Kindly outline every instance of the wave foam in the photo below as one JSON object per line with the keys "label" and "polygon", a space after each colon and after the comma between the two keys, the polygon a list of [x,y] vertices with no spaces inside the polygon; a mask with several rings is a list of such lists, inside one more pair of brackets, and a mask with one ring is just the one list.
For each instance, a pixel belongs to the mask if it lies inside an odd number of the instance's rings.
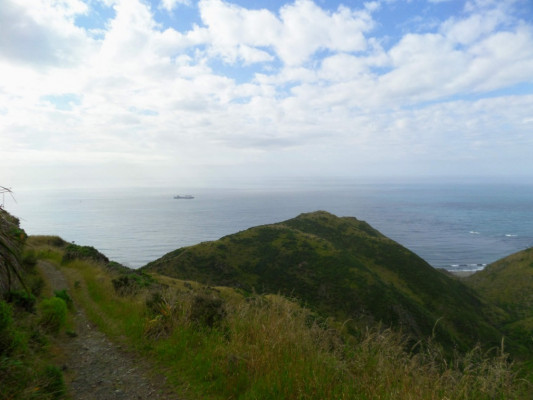
{"label": "wave foam", "polygon": [[458,271],[477,271],[482,269],[488,265],[485,263],[465,263],[463,264],[452,264],[447,267],[451,270]]}

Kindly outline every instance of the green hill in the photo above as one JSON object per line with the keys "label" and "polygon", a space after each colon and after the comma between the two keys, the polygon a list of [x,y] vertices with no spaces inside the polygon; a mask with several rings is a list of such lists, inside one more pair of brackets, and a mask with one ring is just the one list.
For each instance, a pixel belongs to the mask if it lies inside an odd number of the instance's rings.
{"label": "green hill", "polygon": [[499,260],[489,265],[483,270],[465,279],[466,283],[477,291],[488,300],[506,311],[507,317],[504,323],[504,329],[510,336],[528,347],[531,352],[533,348],[533,248],[529,248]]}
{"label": "green hill", "polygon": [[493,345],[500,341],[501,335],[493,326],[497,313],[470,289],[459,281],[436,270],[415,254],[383,235],[366,223],[355,218],[340,218],[326,212],[321,211],[302,215],[284,222],[256,227],[212,241],[176,250],[145,266],[143,270],[156,272],[181,279],[197,281],[205,284],[235,287],[247,292],[276,293],[297,298],[317,312],[356,324],[360,322],[380,321],[387,325],[400,327],[415,338],[426,338],[434,334],[437,340],[448,348],[470,348],[478,342]]}

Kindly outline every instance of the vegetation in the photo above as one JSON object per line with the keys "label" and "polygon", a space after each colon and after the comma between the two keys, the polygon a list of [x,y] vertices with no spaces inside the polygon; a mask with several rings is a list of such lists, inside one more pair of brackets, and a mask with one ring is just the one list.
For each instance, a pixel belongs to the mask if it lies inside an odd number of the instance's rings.
{"label": "vegetation", "polygon": [[77,259],[83,259],[92,260],[106,264],[109,264],[109,259],[93,247],[91,246],[83,246],[77,245],[72,243],[67,245],[64,250],[62,261],[64,263]]}
{"label": "vegetation", "polygon": [[23,245],[26,238],[26,233],[19,227],[19,220],[0,208],[0,294],[3,294],[11,290],[14,285],[21,285],[26,289],[24,282],[21,276],[21,254]]}
{"label": "vegetation", "polygon": [[[338,219],[326,213],[303,215],[286,223],[257,228],[194,248],[180,249],[143,271],[133,271],[101,257],[91,250],[86,254],[56,237],[29,237],[25,254],[34,266],[21,267],[22,278],[29,282],[37,281],[34,261],[46,260],[60,269],[69,282],[69,290],[56,292],[53,298],[34,293],[36,314],[26,311],[15,301],[0,303],[0,399],[61,399],[67,392],[61,371],[55,366],[47,348],[56,340],[61,340],[68,299],[83,307],[90,319],[113,340],[151,361],[185,399],[532,399],[531,371],[510,359],[501,340],[493,347],[475,344],[463,351],[470,341],[463,339],[475,329],[499,332],[489,323],[506,321],[508,311],[489,305],[489,295],[481,297],[460,282],[430,268],[421,260],[363,223],[353,219]],[[179,265],[196,279],[184,280],[154,272],[156,264],[162,270],[174,271],[174,257],[190,260]],[[45,315],[60,323],[50,330]],[[475,312],[480,315],[467,326],[465,319]],[[226,286],[216,286],[216,279],[224,280]],[[453,320],[454,306],[461,317]],[[426,335],[425,323],[432,323]]]}
{"label": "vegetation", "polygon": [[502,259],[488,266],[465,280],[466,283],[477,291],[489,301],[495,304],[505,311],[505,318],[502,322],[504,331],[517,342],[522,345],[521,353],[530,356],[533,352],[533,248],[529,248]]}
{"label": "vegetation", "polygon": [[333,318],[326,318],[281,295],[249,293],[227,287],[216,287],[155,274],[150,277],[150,282],[127,293],[116,292],[113,282],[124,273],[92,260],[81,259],[62,264],[60,268],[70,281],[72,294],[96,324],[112,338],[135,350],[167,375],[168,379],[184,397],[208,399],[324,399],[328,398],[385,399],[496,399],[527,399],[532,395],[531,388],[500,346],[487,351],[476,345],[465,353],[457,352],[450,358],[440,345],[429,337],[413,346],[409,338],[397,330],[378,324],[348,331],[347,325]]}
{"label": "vegetation", "polygon": [[154,281],[149,275],[142,272],[134,271],[130,271],[125,273],[121,273],[118,277],[113,279],[112,282],[114,290],[120,295],[124,296],[134,294],[138,292],[143,288],[150,286]]}
{"label": "vegetation", "polygon": [[414,342],[432,336],[448,350],[456,348],[463,350],[474,347],[479,341],[490,347],[500,344],[502,334],[496,327],[500,312],[483,300],[472,290],[457,280],[434,269],[413,253],[378,232],[365,223],[354,218],[339,218],[323,211],[301,215],[285,222],[253,228],[218,240],[176,250],[142,268],[146,272],[152,271],[182,279],[194,280],[204,284],[230,286],[247,293],[278,293],[296,298],[323,316],[334,316],[340,320],[348,320],[347,325],[353,329],[377,322],[395,327],[412,336]]}
{"label": "vegetation", "polygon": [[58,333],[66,324],[67,312],[67,306],[65,302],[62,298],[57,297],[53,297],[48,299],[44,299],[40,304],[40,324],[47,330],[54,333]]}
{"label": "vegetation", "polygon": [[[23,245],[26,240],[26,234],[19,226],[17,219],[0,208],[0,293],[0,399],[61,399],[66,397],[66,388],[61,370],[55,363],[53,342],[58,338],[57,326],[64,326],[66,318],[63,308],[57,310],[57,301],[65,303],[58,298],[45,300],[42,295],[45,284],[36,267],[38,257],[35,252],[29,249],[23,250]],[[48,332],[48,327],[53,327],[52,332]],[[40,316],[36,314],[36,309],[40,310]],[[55,303],[52,308],[46,304]]]}
{"label": "vegetation", "polygon": [[68,308],[69,310],[73,310],[74,306],[73,301],[69,294],[68,294],[66,289],[62,289],[64,290],[55,290],[54,293],[55,297],[62,299]]}

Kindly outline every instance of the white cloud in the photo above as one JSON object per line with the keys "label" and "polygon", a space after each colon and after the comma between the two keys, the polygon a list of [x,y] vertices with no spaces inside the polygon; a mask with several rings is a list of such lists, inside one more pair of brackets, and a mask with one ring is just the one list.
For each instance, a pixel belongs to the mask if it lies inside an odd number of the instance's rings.
{"label": "white cloud", "polygon": [[190,5],[192,1],[188,0],[161,0],[161,7],[166,10],[170,12],[180,4],[186,5]]}
{"label": "white cloud", "polygon": [[0,59],[43,67],[52,66],[74,66],[81,61],[92,44],[84,31],[73,24],[73,18],[77,15],[85,13],[87,9],[85,4],[78,0],[47,2],[40,0],[31,1],[27,0],[15,2],[8,0],[2,2],[2,11],[0,15]]}
{"label": "white cloud", "polygon": [[198,4],[203,23],[207,26],[211,41],[211,49],[214,54],[222,56],[225,61],[233,63],[240,59],[247,63],[255,62],[254,54],[260,51],[263,55],[258,58],[262,61],[269,58],[264,50],[251,51],[253,47],[270,47],[277,36],[280,29],[280,23],[273,14],[266,10],[249,10],[225,3],[220,0],[202,0]]}
{"label": "white cloud", "polygon": [[466,80],[478,91],[483,91],[494,90],[509,85],[513,85],[520,82],[533,82],[533,29],[520,26],[515,32],[497,32],[476,44],[472,46],[469,50],[472,60],[466,73]]}
{"label": "white cloud", "polygon": [[292,5],[287,5],[281,9],[280,14],[283,24],[282,33],[275,46],[279,55],[284,62],[290,65],[300,64],[308,60],[310,56],[319,50],[351,52],[366,50],[366,41],[362,32],[370,30],[373,25],[370,15],[366,11],[354,12],[347,8],[340,6],[336,13],[330,14],[318,7],[314,2],[307,0],[298,0]]}
{"label": "white cloud", "polygon": [[228,62],[233,63],[240,59],[248,63],[256,62],[257,59],[249,58],[242,48],[261,47],[263,56],[258,61],[271,60],[266,55],[266,49],[273,49],[278,57],[286,64],[291,66],[300,65],[308,60],[318,50],[352,52],[365,50],[366,42],[363,33],[371,29],[373,24],[370,14],[366,11],[355,12],[341,5],[335,13],[328,13],[309,0],[298,0],[281,8],[279,18],[268,10],[249,10],[217,0],[202,0],[199,4],[202,20],[207,26],[211,36],[213,53],[221,56]]}
{"label": "white cloud", "polygon": [[[123,171],[136,162],[148,171],[186,171],[193,165],[197,174],[211,173],[221,166],[233,172],[246,165],[277,171],[282,174],[293,163],[309,174],[372,165],[379,171],[382,165],[408,170],[434,159],[441,160],[443,170],[451,161],[509,157],[512,151],[520,152],[532,145],[528,130],[533,98],[521,94],[498,97],[498,91],[533,82],[533,27],[498,4],[490,5],[471,4],[465,12],[446,19],[437,27],[421,33],[414,31],[386,40],[374,33],[375,19],[388,3],[366,3],[361,11],[341,6],[329,11],[309,0],[289,2],[278,10],[252,10],[220,0],[203,0],[198,3],[199,21],[182,31],[155,19],[159,5],[171,11],[178,3],[172,2],[150,4],[135,0],[117,0],[109,3],[114,12],[96,40],[75,22],[78,15],[89,15],[92,2],[69,1],[43,2],[4,2],[0,19],[0,75],[9,78],[0,81],[0,156],[20,166],[20,171],[39,170],[40,165],[77,168],[81,165],[112,165],[115,171]],[[520,149],[513,149],[512,142],[520,143]],[[493,98],[483,98],[489,90]],[[221,58],[226,64],[218,70]]]}

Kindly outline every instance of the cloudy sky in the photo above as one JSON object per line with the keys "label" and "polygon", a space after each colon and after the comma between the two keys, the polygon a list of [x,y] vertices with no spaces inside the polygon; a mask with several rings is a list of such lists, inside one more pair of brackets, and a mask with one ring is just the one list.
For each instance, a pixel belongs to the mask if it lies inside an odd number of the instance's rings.
{"label": "cloudy sky", "polygon": [[374,1],[292,0],[0,0],[0,185],[16,188],[55,184],[67,186],[93,185],[204,184],[239,179],[264,179],[282,177],[330,177],[371,178],[480,176],[504,179],[533,176],[533,2],[529,0],[382,0]]}

